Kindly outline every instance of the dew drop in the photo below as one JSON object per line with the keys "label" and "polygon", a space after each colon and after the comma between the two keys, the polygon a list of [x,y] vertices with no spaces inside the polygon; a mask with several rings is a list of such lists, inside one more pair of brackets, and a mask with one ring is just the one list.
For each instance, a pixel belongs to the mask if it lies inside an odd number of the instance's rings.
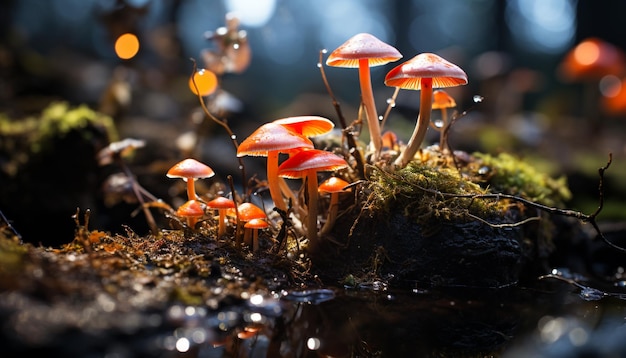
{"label": "dew drop", "polygon": [[433,121],[434,125],[438,128],[442,128],[444,125],[444,121],[440,119],[437,119]]}
{"label": "dew drop", "polygon": [[234,140],[237,138],[235,134],[233,134],[232,136],[231,134],[231,139]]}
{"label": "dew drop", "polygon": [[484,97],[479,95],[474,95],[473,97],[473,101],[476,103],[481,103],[484,99]]}
{"label": "dew drop", "polygon": [[329,51],[327,49],[323,49],[320,51],[324,54],[325,54]]}
{"label": "dew drop", "polygon": [[392,98],[388,98],[386,101],[387,104],[393,107],[397,106],[396,105],[396,103],[394,99]]}
{"label": "dew drop", "polygon": [[379,121],[382,121],[383,120],[383,116],[381,115],[379,115],[378,118]]}
{"label": "dew drop", "polygon": [[318,69],[319,68],[323,67],[322,66],[322,65],[319,61],[317,64]]}

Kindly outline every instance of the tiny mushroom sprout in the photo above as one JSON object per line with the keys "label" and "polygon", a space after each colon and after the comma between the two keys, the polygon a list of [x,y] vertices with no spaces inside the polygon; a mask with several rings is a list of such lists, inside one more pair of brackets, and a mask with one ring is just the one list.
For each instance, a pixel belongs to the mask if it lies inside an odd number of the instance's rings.
{"label": "tiny mushroom sprout", "polygon": [[201,203],[194,199],[190,199],[183,204],[178,208],[176,212],[177,216],[181,217],[186,219],[187,225],[192,229],[194,229],[197,222],[204,214],[204,209]]}
{"label": "tiny mushroom sprout", "polygon": [[366,33],[359,33],[349,39],[333,51],[327,58],[326,64],[330,66],[339,67],[358,68],[360,85],[363,104],[365,108],[368,124],[371,146],[374,151],[375,158],[377,158],[381,150],[381,141],[380,126],[375,104],[371,82],[370,73],[370,67],[383,65],[401,59],[402,55],[397,49],[389,45],[370,34]]}
{"label": "tiny mushroom sprout", "polygon": [[320,235],[327,234],[333,228],[335,221],[337,217],[339,202],[339,193],[350,191],[346,188],[350,183],[338,177],[334,177],[330,177],[319,185],[318,190],[321,193],[330,193],[330,201],[329,205],[327,221],[326,222],[320,231]]}
{"label": "tiny mushroom sprout", "polygon": [[314,146],[310,139],[295,132],[280,124],[270,122],[262,125],[243,141],[239,144],[237,152],[237,157],[246,156],[267,156],[267,178],[270,194],[275,206],[284,211],[287,211],[287,207],[281,193],[279,178],[277,174],[278,166],[279,153],[287,153],[292,150],[299,148],[313,148]]}
{"label": "tiny mushroom sprout", "polygon": [[206,203],[206,208],[209,209],[218,211],[218,229],[217,236],[218,238],[225,234],[226,229],[226,225],[225,221],[226,217],[226,211],[235,207],[235,202],[228,198],[219,196]]}
{"label": "tiny mushroom sprout", "polygon": [[453,97],[450,96],[446,91],[442,90],[436,90],[433,92],[432,109],[437,109],[441,111],[441,123],[435,123],[433,126],[436,130],[440,132],[440,139],[439,150],[443,152],[446,140],[447,128],[450,124],[448,116],[447,109],[456,107],[456,103]]}
{"label": "tiny mushroom sprout", "polygon": [[257,252],[259,248],[258,235],[258,231],[266,228],[270,226],[265,219],[261,218],[255,218],[248,221],[244,224],[244,229],[248,232],[252,231],[251,236],[253,252]]}
{"label": "tiny mushroom sprout", "polygon": [[308,197],[307,220],[307,235],[309,242],[310,248],[314,249],[318,239],[317,230],[318,196],[318,182],[317,173],[320,171],[334,171],[348,167],[348,163],[342,158],[330,152],[317,149],[310,149],[301,151],[292,156],[281,164],[278,169],[278,176],[289,178],[302,178],[306,183]]}
{"label": "tiny mushroom sprout", "polygon": [[385,78],[385,85],[393,87],[399,87],[404,89],[417,90],[421,90],[419,113],[416,126],[406,147],[398,157],[393,165],[403,168],[413,159],[421,144],[424,139],[429,126],[432,106],[432,96],[433,88],[453,87],[455,86],[464,85],[468,83],[467,75],[461,68],[437,55],[432,53],[421,53],[409,60],[397,66],[388,72]]}
{"label": "tiny mushroom sprout", "polygon": [[208,166],[192,158],[187,158],[177,163],[169,169],[166,175],[170,178],[182,178],[187,184],[187,188],[188,200],[196,200],[197,198],[195,187],[195,180],[202,178],[209,178],[215,175],[214,171]]}
{"label": "tiny mushroom sprout", "polygon": [[265,219],[268,217],[262,208],[252,203],[246,202],[237,206],[238,222],[243,223],[244,229],[244,235],[243,242],[251,246],[252,242],[252,231],[250,227],[246,228],[244,224],[254,219]]}

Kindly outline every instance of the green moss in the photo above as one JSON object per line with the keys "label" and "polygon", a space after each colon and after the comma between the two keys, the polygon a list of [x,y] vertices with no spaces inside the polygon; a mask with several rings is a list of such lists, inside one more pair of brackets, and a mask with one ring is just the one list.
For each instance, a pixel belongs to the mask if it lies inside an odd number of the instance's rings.
{"label": "green moss", "polygon": [[391,173],[379,169],[373,171],[370,185],[372,206],[388,211],[398,207],[403,208],[405,216],[417,219],[421,223],[425,223],[434,218],[446,220],[461,220],[469,218],[468,213],[484,217],[497,213],[501,208],[494,201],[480,200],[473,200],[472,196],[489,193],[478,184],[464,178],[456,168],[434,166],[430,163],[421,163],[414,161],[404,168]]}
{"label": "green moss", "polygon": [[516,196],[548,206],[560,206],[571,197],[565,178],[553,178],[546,174],[535,169],[532,165],[506,153],[495,156],[479,153],[469,156],[456,158],[456,163],[449,158],[443,157],[438,153],[424,149],[421,155],[421,160],[415,160],[406,167],[395,171],[387,171],[373,167],[368,190],[370,194],[369,201],[372,209],[388,212],[402,208],[404,215],[414,219],[421,224],[428,224],[431,220],[462,221],[474,220],[478,217],[484,219],[501,217],[514,204],[522,205],[512,200],[501,199],[497,200],[483,196],[493,194],[507,194]]}
{"label": "green moss", "polygon": [[494,193],[503,193],[517,196],[549,206],[561,206],[572,197],[564,176],[559,178],[553,178],[543,172],[537,171],[532,164],[524,161],[508,153],[501,153],[497,156],[481,153],[473,153],[474,157],[478,158],[489,172],[482,186],[488,186],[490,191]]}
{"label": "green moss", "polygon": [[[85,128],[89,125],[102,128],[108,134],[110,141],[117,141],[118,136],[114,123],[111,117],[92,110],[86,105],[80,105],[73,108],[66,102],[54,102],[42,111],[41,115],[37,117],[33,116],[24,118],[19,120],[12,120],[4,114],[0,115],[0,132],[5,139],[11,137],[20,138],[28,143],[30,152],[37,153],[49,145],[53,138],[63,137],[72,130]],[[89,136],[89,131],[84,133]]]}

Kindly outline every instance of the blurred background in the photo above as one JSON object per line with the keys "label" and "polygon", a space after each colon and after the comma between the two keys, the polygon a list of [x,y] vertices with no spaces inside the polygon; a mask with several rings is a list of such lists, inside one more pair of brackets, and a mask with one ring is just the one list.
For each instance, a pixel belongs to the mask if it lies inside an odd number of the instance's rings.
{"label": "blurred background", "polygon": [[[557,176],[566,174],[574,195],[571,208],[589,211],[597,205],[597,170],[613,153],[613,166],[607,173],[605,219],[625,219],[626,177],[625,148],[626,95],[621,95],[623,70],[621,51],[626,49],[626,32],[623,25],[626,2],[581,0],[322,0],[12,0],[0,3],[0,112],[13,120],[36,115],[54,101],[65,101],[73,106],[84,105],[113,117],[120,138],[138,138],[146,142],[131,163],[139,181],[157,196],[172,204],[180,203],[182,189],[171,191],[172,180],[163,175],[170,165],[190,154],[213,167],[217,174],[215,180],[224,182],[228,175],[239,178],[235,149],[225,130],[204,117],[188,83],[196,62],[199,68],[217,66],[219,89],[205,98],[212,112],[226,121],[240,141],[261,124],[281,117],[312,114],[325,116],[339,123],[317,65],[323,48],[331,51],[357,33],[368,32],[396,48],[405,56],[400,61],[372,69],[372,82],[379,113],[383,112],[395,89],[384,86],[383,79],[388,70],[422,52],[435,52],[466,70],[470,84],[449,90],[456,100],[459,116],[451,131],[450,143],[456,150],[509,151],[528,158],[539,168]],[[323,67],[347,120],[356,120],[360,96],[357,69]],[[400,140],[408,140],[419,108],[419,92],[400,91],[385,127],[396,132]],[[591,38],[602,41],[582,51],[590,57],[608,45],[611,64],[579,76],[561,63],[576,46]],[[126,32],[137,36],[139,51],[128,59],[115,53],[115,41]],[[19,211],[5,194],[0,207],[6,215],[18,218]],[[79,196],[74,207],[104,207],[102,198],[88,199]],[[248,173],[263,173],[264,160],[245,159]],[[235,50],[219,68],[215,54]],[[436,143],[439,134],[430,130],[426,142]],[[100,188],[107,173],[93,180],[93,188]],[[101,224],[108,229],[119,228],[119,221]]]}

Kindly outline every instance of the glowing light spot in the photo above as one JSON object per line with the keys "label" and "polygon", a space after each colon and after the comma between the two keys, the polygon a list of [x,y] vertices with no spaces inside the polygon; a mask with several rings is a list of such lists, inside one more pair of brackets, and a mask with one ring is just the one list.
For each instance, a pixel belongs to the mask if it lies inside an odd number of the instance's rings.
{"label": "glowing light spot", "polygon": [[211,94],[216,90],[218,83],[217,76],[211,71],[204,69],[199,69],[189,80],[189,87],[193,94],[198,95],[199,92],[201,96],[207,96]]}
{"label": "glowing light spot", "polygon": [[586,41],[581,43],[575,48],[574,52],[574,56],[577,61],[583,65],[588,65],[592,64],[598,60],[600,55],[600,49],[598,44],[593,42],[588,42]]}
{"label": "glowing light spot", "polygon": [[250,320],[253,322],[257,323],[262,321],[263,320],[263,316],[259,313],[253,313],[251,314],[250,315]]}
{"label": "glowing light spot", "polygon": [[617,96],[621,92],[622,88],[622,84],[620,79],[616,76],[612,75],[607,75],[602,78],[599,83],[599,89],[603,96],[612,98]]}
{"label": "glowing light spot", "polygon": [[189,350],[190,346],[190,341],[186,338],[181,338],[176,341],[176,350],[180,352],[186,352]]}
{"label": "glowing light spot", "polygon": [[114,46],[117,56],[122,59],[130,59],[134,57],[138,53],[140,45],[139,41],[136,35],[129,33],[125,33],[117,38]]}
{"label": "glowing light spot", "polygon": [[320,347],[321,343],[319,339],[314,337],[310,337],[312,338],[308,338],[307,343],[307,348],[311,350],[318,350]]}
{"label": "glowing light spot", "polygon": [[256,295],[252,295],[250,299],[250,303],[254,305],[259,305],[263,303],[264,299],[262,295],[254,294]]}

